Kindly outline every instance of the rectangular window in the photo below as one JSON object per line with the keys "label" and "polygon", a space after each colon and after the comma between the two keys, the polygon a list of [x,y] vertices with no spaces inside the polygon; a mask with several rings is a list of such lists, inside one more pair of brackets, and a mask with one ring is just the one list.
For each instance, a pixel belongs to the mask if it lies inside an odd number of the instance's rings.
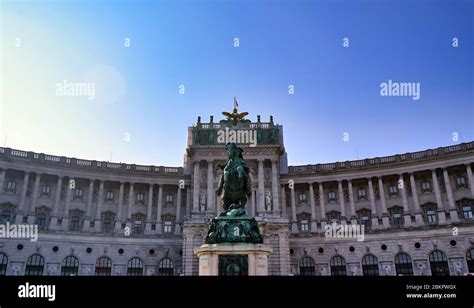
{"label": "rectangular window", "polygon": [[0,220],[0,224],[3,224],[7,222],[11,222],[11,211],[9,210],[5,209],[1,211]]}
{"label": "rectangular window", "polygon": [[134,233],[141,234],[143,233],[143,221],[139,220],[135,220],[137,221],[134,221],[134,223],[133,227]]}
{"label": "rectangular window", "polygon": [[371,221],[369,217],[367,216],[362,216],[361,219],[361,224],[365,226],[365,230],[370,230],[371,225]]}
{"label": "rectangular window", "polygon": [[302,202],[306,202],[306,193],[300,193],[299,196],[299,201]]}
{"label": "rectangular window", "polygon": [[114,199],[114,192],[112,191],[107,191],[106,196],[106,200],[109,201],[113,201]]}
{"label": "rectangular window", "polygon": [[456,178],[456,186],[458,189],[461,188],[467,188],[467,186],[466,181],[464,176],[459,176],[457,177]]}
{"label": "rectangular window", "polygon": [[463,215],[466,220],[473,220],[473,214],[471,206],[463,206]]}
{"label": "rectangular window", "polygon": [[309,225],[308,220],[302,220],[301,223],[301,231],[304,232],[308,232],[309,230]]}
{"label": "rectangular window", "polygon": [[359,188],[358,191],[358,200],[367,199],[366,192],[367,191],[363,188]]}
{"label": "rectangular window", "polygon": [[50,186],[48,185],[43,185],[42,190],[42,195],[44,195],[49,196],[50,192]]}
{"label": "rectangular window", "polygon": [[395,227],[401,227],[403,224],[402,214],[400,213],[394,213],[393,216],[393,223]]}
{"label": "rectangular window", "polygon": [[435,224],[437,221],[437,215],[436,211],[432,210],[428,210],[427,213],[427,220],[428,224]]}
{"label": "rectangular window", "polygon": [[137,201],[142,202],[144,201],[144,194],[142,193],[138,193],[137,196]]}
{"label": "rectangular window", "polygon": [[166,223],[165,221],[164,228],[164,233],[171,233],[172,231],[172,223],[168,221]]}
{"label": "rectangular window", "polygon": [[398,195],[398,187],[395,185],[390,185],[389,188],[389,192],[390,196],[393,196]]}
{"label": "rectangular window", "polygon": [[70,231],[80,231],[80,216],[76,215],[72,215],[71,218],[69,228]]}
{"label": "rectangular window", "polygon": [[102,223],[102,231],[104,232],[108,232],[112,231],[112,219],[110,218],[103,218]]}
{"label": "rectangular window", "polygon": [[431,183],[427,181],[424,181],[421,183],[422,193],[427,192],[431,192]]}
{"label": "rectangular window", "polygon": [[328,201],[336,201],[336,193],[334,191],[330,191],[329,193],[328,191]]}
{"label": "rectangular window", "polygon": [[168,203],[172,203],[173,201],[173,195],[169,194],[167,195],[166,196],[166,202]]}
{"label": "rectangular window", "polygon": [[75,188],[74,197],[74,198],[79,199],[81,199],[83,195],[83,190],[81,188],[77,188],[76,190]]}
{"label": "rectangular window", "polygon": [[16,182],[14,181],[9,181],[7,184],[7,191],[15,192],[16,190]]}
{"label": "rectangular window", "polygon": [[46,214],[42,213],[44,214],[37,214],[36,217],[36,222],[34,222],[38,225],[38,229],[41,230],[45,230],[46,228]]}

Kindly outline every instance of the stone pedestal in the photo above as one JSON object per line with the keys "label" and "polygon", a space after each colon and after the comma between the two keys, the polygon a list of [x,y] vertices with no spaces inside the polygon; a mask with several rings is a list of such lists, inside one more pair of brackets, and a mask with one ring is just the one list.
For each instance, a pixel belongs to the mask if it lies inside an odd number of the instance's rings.
{"label": "stone pedestal", "polygon": [[[194,253],[199,257],[199,276],[216,276],[220,275],[225,276],[232,275],[255,276],[264,276],[268,275],[268,257],[272,252],[272,247],[262,244],[238,243],[236,244],[221,243],[217,244],[204,244],[199,247],[194,249]],[[241,266],[241,272],[237,271]]]}

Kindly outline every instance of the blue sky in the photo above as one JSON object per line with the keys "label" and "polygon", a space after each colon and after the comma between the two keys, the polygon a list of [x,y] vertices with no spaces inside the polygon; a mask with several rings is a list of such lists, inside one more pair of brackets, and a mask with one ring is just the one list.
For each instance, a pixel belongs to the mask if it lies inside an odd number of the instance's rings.
{"label": "blue sky", "polygon": [[[285,144],[291,165],[341,161],[422,150],[474,140],[474,51],[474,1],[239,1],[1,1],[2,79],[0,137],[1,146],[80,158],[155,165],[181,165],[187,138],[187,127],[195,122],[199,114],[206,122],[211,114],[218,120],[222,111],[231,110],[234,95],[238,98],[241,111],[250,111],[250,119],[255,120],[258,113],[266,121],[272,114],[276,122],[284,126]],[[75,82],[94,81],[98,88],[94,101],[83,97],[57,97],[54,86],[64,80]],[[389,80],[420,83],[421,95],[419,101],[407,97],[384,97],[380,95],[380,84]],[[459,48],[452,47],[453,36],[459,39]],[[349,38],[349,48],[343,47],[343,37]],[[130,38],[130,47],[124,47],[124,38]],[[179,85],[185,85],[185,94],[179,94]],[[288,93],[288,85],[294,85],[294,95]],[[234,38],[239,38],[240,47],[234,47]],[[349,133],[349,141],[342,140],[345,132]],[[459,140],[452,139],[455,132]]]}

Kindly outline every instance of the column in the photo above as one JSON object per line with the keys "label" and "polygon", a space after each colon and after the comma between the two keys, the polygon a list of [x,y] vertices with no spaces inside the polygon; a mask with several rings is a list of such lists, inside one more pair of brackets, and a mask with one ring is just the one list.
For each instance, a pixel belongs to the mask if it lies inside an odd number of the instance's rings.
{"label": "column", "polygon": [[193,186],[193,212],[199,212],[200,208],[199,204],[200,202],[200,161],[196,161],[194,164]]}
{"label": "column", "polygon": [[298,233],[297,219],[296,214],[296,202],[295,198],[294,185],[292,189],[290,187],[291,199],[291,208],[292,212],[291,225],[291,232],[294,233]]}
{"label": "column", "polygon": [[325,231],[326,221],[325,201],[324,191],[322,182],[320,182],[319,185],[319,193],[320,201],[321,219],[321,225],[322,231]]}
{"label": "column", "polygon": [[256,190],[252,188],[252,192],[251,199],[252,197],[251,204],[251,213],[252,217],[255,217],[256,213]]}
{"label": "column", "polygon": [[70,209],[71,195],[72,191],[71,184],[70,185],[71,178],[69,178],[67,185],[65,204],[62,221],[62,229],[63,231],[67,231],[69,228],[69,221],[70,215],[69,213]]}
{"label": "column", "polygon": [[119,193],[118,198],[118,202],[117,215],[115,223],[115,228],[116,232],[118,232],[122,230],[123,217],[122,216],[123,203],[124,187],[124,182],[120,182]]}
{"label": "column", "polygon": [[24,178],[22,183],[22,187],[18,209],[17,211],[15,223],[17,224],[21,224],[23,223],[23,219],[25,212],[25,204],[27,189],[28,187],[29,175],[28,171],[24,173]]}
{"label": "column", "polygon": [[99,188],[97,204],[95,218],[95,230],[96,232],[100,232],[101,230],[101,220],[102,206],[103,200],[104,186],[104,182],[103,180],[99,180]]}
{"label": "column", "polygon": [[345,208],[344,194],[343,190],[342,181],[340,180],[338,180],[338,190],[339,204],[341,212],[341,224],[346,224],[347,220]]}
{"label": "column", "polygon": [[147,235],[151,234],[152,217],[152,213],[153,195],[153,184],[149,184],[149,188],[147,202],[147,215],[145,229],[145,234]]}
{"label": "column", "polygon": [[132,215],[132,208],[135,200],[134,193],[134,183],[130,183],[129,191],[128,202],[126,217],[126,226],[130,231],[132,228],[132,221],[131,223]]}
{"label": "column", "polygon": [[387,209],[385,196],[385,192],[384,187],[382,175],[378,177],[378,182],[379,192],[382,210],[382,214],[383,228],[385,229],[390,228],[390,221]]}
{"label": "column", "polygon": [[372,228],[374,229],[378,228],[378,217],[376,209],[375,195],[374,194],[372,179],[371,178],[367,178],[369,190],[369,199],[371,207],[372,217]]}
{"label": "column", "polygon": [[188,218],[191,214],[191,190],[189,186],[186,189],[186,215]]}
{"label": "column", "polygon": [[35,216],[36,210],[35,212],[36,207],[36,203],[37,201],[40,183],[41,175],[40,173],[36,173],[35,182],[33,188],[33,190],[29,209],[28,222],[29,225],[34,224],[35,220]]}
{"label": "column", "polygon": [[281,198],[282,203],[281,201],[282,216],[286,216],[287,214],[286,206],[287,208],[286,199],[286,190],[285,185],[280,186]]}
{"label": "column", "polygon": [[[176,235],[180,235],[181,233],[181,228],[180,224],[181,218],[181,189],[178,184],[177,197],[177,203],[175,224],[174,233]],[[215,198],[214,196],[213,198]]]}
{"label": "column", "polygon": [[272,197],[273,209],[273,213],[277,215],[280,215],[279,196],[279,185],[278,178],[277,165],[277,161],[276,159],[271,161],[271,165],[272,185]]}
{"label": "column", "polygon": [[265,208],[264,187],[264,160],[259,158],[258,163],[258,203],[257,201],[258,210],[257,210],[259,215],[264,212],[265,212]]}
{"label": "column", "polygon": [[351,224],[357,224],[357,218],[355,208],[355,204],[353,191],[352,180],[348,180],[348,186],[349,196],[351,215]]}
{"label": "column", "polygon": [[91,212],[93,198],[94,180],[90,178],[89,182],[88,195],[87,200],[86,211],[84,221],[83,231],[89,231],[90,228]]}
{"label": "column", "polygon": [[[468,177],[469,185],[471,193],[472,198],[474,198],[474,180],[473,173],[471,168],[471,164],[469,163],[467,164],[466,165],[466,169]],[[4,187],[2,186],[0,186],[0,187]],[[1,182],[1,178],[0,180]]]}
{"label": "column", "polygon": [[432,180],[435,192],[436,201],[437,203],[438,215],[438,219],[440,224],[445,224],[446,222],[446,218],[445,211],[441,195],[436,169],[432,169]]}
{"label": "column", "polygon": [[446,168],[443,168],[443,173],[445,184],[448,199],[448,203],[449,209],[451,222],[454,223],[459,222],[459,218],[454,199],[452,188],[451,186],[448,172]]}
{"label": "column", "polygon": [[314,191],[313,182],[310,182],[309,185],[309,189],[311,213],[311,232],[317,232],[317,228],[316,213],[315,204]]}
{"label": "column", "polygon": [[57,225],[59,210],[60,197],[61,193],[63,176],[58,176],[57,181],[55,194],[55,198],[53,208],[53,214],[51,218],[50,223],[49,229],[52,230],[57,230]]}
{"label": "column", "polygon": [[408,203],[407,195],[406,190],[406,186],[403,178],[403,174],[399,174],[398,186],[400,189],[402,200],[403,208],[404,212],[403,217],[404,215],[404,227],[410,227],[412,226],[411,219],[411,215]]}
{"label": "column", "polygon": [[416,183],[414,173],[410,173],[410,183],[412,192],[412,196],[415,212],[415,218],[416,222],[415,222],[417,227],[425,225],[424,224],[423,218],[420,206]]}
{"label": "column", "polygon": [[159,187],[157,205],[157,209],[156,228],[157,234],[162,234],[162,199],[163,189],[163,185],[159,184],[158,187]]}
{"label": "column", "polygon": [[208,159],[207,164],[207,205],[206,207],[207,211],[212,212],[210,213],[215,213],[214,203],[215,199],[214,180],[213,165],[213,161]]}
{"label": "column", "polygon": [[0,193],[1,195],[4,191],[4,182],[6,174],[6,169],[2,169],[1,171],[0,169]]}

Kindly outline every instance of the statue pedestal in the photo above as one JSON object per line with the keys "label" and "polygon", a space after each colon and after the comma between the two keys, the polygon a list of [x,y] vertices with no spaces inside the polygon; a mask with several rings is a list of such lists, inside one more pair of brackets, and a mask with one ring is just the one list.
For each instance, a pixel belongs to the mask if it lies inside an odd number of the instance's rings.
{"label": "statue pedestal", "polygon": [[204,244],[199,247],[194,249],[194,253],[199,257],[199,276],[268,276],[268,257],[273,251],[271,247],[263,244],[237,243],[238,244],[222,243],[216,244]]}

